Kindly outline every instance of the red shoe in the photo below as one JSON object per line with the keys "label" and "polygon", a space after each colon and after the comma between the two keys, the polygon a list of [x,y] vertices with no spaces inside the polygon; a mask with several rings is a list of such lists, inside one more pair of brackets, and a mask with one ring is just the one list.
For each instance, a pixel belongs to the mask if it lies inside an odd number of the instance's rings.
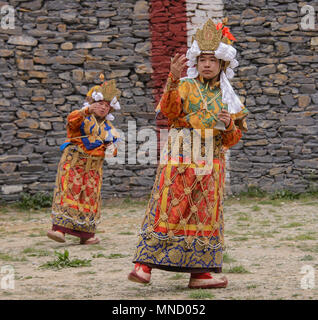
{"label": "red shoe", "polygon": [[143,264],[137,263],[136,262],[135,267],[129,274],[128,277],[129,280],[134,282],[146,284],[150,282],[151,274],[151,268]]}
{"label": "red shoe", "polygon": [[188,287],[191,289],[199,289],[220,288],[226,288],[228,284],[228,279],[224,276],[219,280],[212,277],[210,273],[200,273],[198,274],[191,274],[191,275]]}
{"label": "red shoe", "polygon": [[65,237],[63,233],[59,231],[56,231],[50,230],[47,232],[47,236],[51,239],[58,242],[63,243],[65,242]]}

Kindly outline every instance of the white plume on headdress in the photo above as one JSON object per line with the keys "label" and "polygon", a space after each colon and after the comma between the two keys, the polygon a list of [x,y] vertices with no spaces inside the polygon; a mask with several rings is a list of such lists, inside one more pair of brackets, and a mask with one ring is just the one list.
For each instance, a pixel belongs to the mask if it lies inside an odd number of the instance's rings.
{"label": "white plume on headdress", "polygon": [[102,101],[104,98],[102,93],[100,92],[96,92],[95,90],[92,94],[92,99],[93,97],[94,101]]}
{"label": "white plume on headdress", "polygon": [[188,60],[187,64],[189,67],[187,71],[187,74],[189,78],[196,78],[198,75],[199,74],[197,69],[196,66],[197,62],[197,58],[201,53],[200,49],[196,40],[194,40],[192,44],[191,48],[189,48],[187,52],[186,57]]}
{"label": "white plume on headdress", "polygon": [[[233,114],[237,113],[241,111],[243,105],[238,97],[234,91],[228,79],[232,79],[234,77],[234,73],[233,69],[239,65],[238,61],[235,59],[236,53],[236,49],[230,45],[220,42],[219,46],[215,52],[215,57],[222,60],[226,61],[230,61],[230,63],[226,70],[226,72],[222,71],[220,77],[220,86],[222,94],[222,102],[228,105],[228,111]],[[196,78],[199,74],[196,66],[197,62],[197,57],[201,55],[201,51],[196,40],[194,40],[191,47],[188,50],[186,56],[188,60],[188,67],[187,74],[188,78]]]}
{"label": "white plume on headdress", "polygon": [[120,110],[121,108],[116,96],[115,96],[110,103],[110,106],[114,108],[116,110]]}
{"label": "white plume on headdress", "polygon": [[106,120],[113,121],[115,118],[110,112],[106,117]]}
{"label": "white plume on headdress", "polygon": [[[110,103],[110,106],[115,110],[120,110],[121,108],[116,96],[115,96]],[[94,91],[92,94],[92,99],[93,97],[94,101],[102,101],[104,98],[102,94],[102,93]],[[116,118],[110,113],[106,116],[106,120],[112,121]],[[83,104],[82,110],[83,109],[87,107],[90,106],[90,103],[86,101]]]}

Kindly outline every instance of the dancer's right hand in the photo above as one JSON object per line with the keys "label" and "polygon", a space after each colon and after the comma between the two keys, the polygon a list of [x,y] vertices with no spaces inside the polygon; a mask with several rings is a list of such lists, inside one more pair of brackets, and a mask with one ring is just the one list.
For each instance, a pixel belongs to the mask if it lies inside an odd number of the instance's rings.
{"label": "dancer's right hand", "polygon": [[184,54],[180,55],[178,52],[171,60],[170,71],[172,74],[175,80],[177,80],[181,78],[181,75],[184,69],[187,65],[187,59],[185,55]]}
{"label": "dancer's right hand", "polygon": [[108,113],[110,109],[110,106],[108,102],[104,101],[99,101],[94,103],[89,106],[89,112],[98,116],[99,117],[105,117]]}

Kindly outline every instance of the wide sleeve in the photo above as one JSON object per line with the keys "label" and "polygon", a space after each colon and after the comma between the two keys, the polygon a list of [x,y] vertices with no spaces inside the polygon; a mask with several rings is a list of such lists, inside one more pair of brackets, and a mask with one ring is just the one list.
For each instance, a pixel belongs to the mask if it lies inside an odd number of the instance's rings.
{"label": "wide sleeve", "polygon": [[222,139],[222,143],[225,148],[229,148],[233,146],[238,143],[242,136],[242,133],[240,129],[235,125],[233,120],[231,119],[230,125],[229,126],[225,131],[221,131]]}
{"label": "wide sleeve", "polygon": [[240,112],[236,114],[231,115],[231,121],[228,127],[225,131],[221,131],[222,139],[222,143],[225,148],[229,148],[237,144],[240,140],[242,138],[243,132],[247,132],[248,130],[246,122],[246,118],[249,112],[245,106],[244,106]]}
{"label": "wide sleeve", "polygon": [[159,104],[156,109],[157,112],[161,111],[164,116],[171,120],[173,120],[179,117],[183,110],[183,103],[188,93],[188,87],[186,82],[174,79],[171,73],[169,73],[168,79],[162,96]]}
{"label": "wide sleeve", "polygon": [[70,113],[67,118],[67,125],[69,130],[74,131],[78,130],[81,124],[85,117],[89,115],[89,107],[86,107],[80,110],[76,110]]}

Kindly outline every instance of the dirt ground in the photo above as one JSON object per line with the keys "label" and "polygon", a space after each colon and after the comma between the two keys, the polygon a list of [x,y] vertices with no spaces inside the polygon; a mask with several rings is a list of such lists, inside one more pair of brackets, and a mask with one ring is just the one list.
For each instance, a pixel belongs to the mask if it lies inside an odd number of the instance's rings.
{"label": "dirt ground", "polygon": [[[127,276],[133,266],[131,262],[135,248],[139,226],[143,218],[146,201],[116,200],[106,203],[103,207],[103,219],[98,230],[98,235],[101,239],[101,244],[92,246],[78,245],[78,238],[67,236],[67,242],[62,244],[52,241],[46,237],[46,232],[50,227],[49,210],[33,211],[26,212],[10,207],[0,207],[0,265],[2,281],[5,276],[5,267],[9,265],[14,272],[14,289],[3,288],[3,280],[0,287],[0,299],[12,300],[21,299],[126,299],[153,299],[157,300],[166,299],[187,300],[201,299],[214,300],[218,299],[259,300],[294,299],[298,300],[318,298],[318,239],[318,199],[308,198],[297,200],[275,200],[252,198],[238,199],[232,198],[225,201],[225,241],[227,246],[223,271],[229,280],[229,286],[224,289],[192,290],[187,288],[189,275],[153,269],[152,284],[141,285],[128,281]],[[55,251],[62,253],[68,249],[70,259],[91,259],[91,265],[57,270],[39,267],[47,262],[57,259]],[[302,283],[308,275],[311,276],[311,287],[302,289]],[[308,274],[300,273],[306,269]]]}

